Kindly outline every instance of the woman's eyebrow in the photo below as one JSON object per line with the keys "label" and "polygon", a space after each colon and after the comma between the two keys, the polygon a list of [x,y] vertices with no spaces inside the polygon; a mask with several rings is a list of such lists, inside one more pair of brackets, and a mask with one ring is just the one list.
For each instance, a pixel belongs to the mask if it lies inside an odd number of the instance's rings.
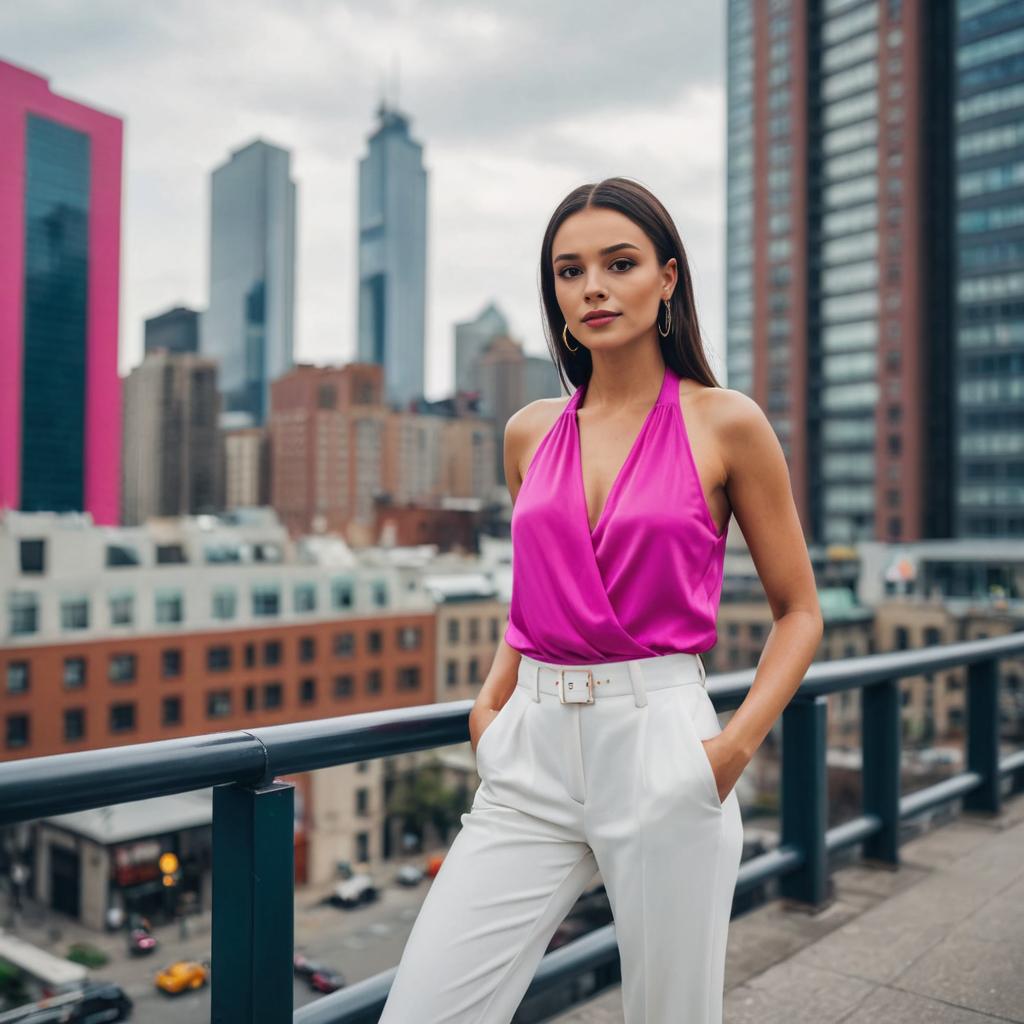
{"label": "woman's eyebrow", "polygon": [[[620,242],[599,250],[599,255],[606,255],[624,248],[630,248],[639,251],[639,247],[627,242]],[[553,262],[556,263],[563,260],[575,260],[580,258],[579,254],[575,253],[565,253],[559,255],[554,258]]]}

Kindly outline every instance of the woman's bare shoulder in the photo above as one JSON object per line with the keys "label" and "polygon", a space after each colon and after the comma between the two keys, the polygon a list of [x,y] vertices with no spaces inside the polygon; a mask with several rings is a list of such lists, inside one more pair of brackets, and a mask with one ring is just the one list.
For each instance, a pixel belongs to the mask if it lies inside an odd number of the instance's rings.
{"label": "woman's bare shoulder", "polygon": [[507,481],[510,487],[517,491],[532,455],[545,435],[552,427],[570,400],[571,396],[560,396],[553,398],[543,398],[532,401],[515,412],[507,422],[505,430],[505,464]]}

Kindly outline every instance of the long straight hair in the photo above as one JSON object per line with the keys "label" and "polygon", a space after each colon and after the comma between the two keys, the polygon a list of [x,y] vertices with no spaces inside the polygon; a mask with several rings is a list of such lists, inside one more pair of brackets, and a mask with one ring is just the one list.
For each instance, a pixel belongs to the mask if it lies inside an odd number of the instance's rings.
{"label": "long straight hair", "polygon": [[544,233],[540,263],[540,288],[546,339],[566,391],[570,392],[566,379],[575,388],[587,382],[592,374],[592,356],[587,347],[577,341],[578,351],[570,351],[563,342],[562,333],[565,322],[556,298],[552,250],[554,236],[566,218],[582,209],[593,207],[612,209],[627,217],[641,228],[653,244],[658,261],[663,267],[671,257],[676,259],[678,274],[677,284],[669,301],[671,312],[671,329],[668,336],[658,338],[664,361],[681,377],[694,379],[708,386],[721,387],[707,359],[699,327],[689,266],[681,239],[670,215],[660,201],[645,187],[626,177],[612,177],[598,183],[579,186],[567,195],[555,210]]}

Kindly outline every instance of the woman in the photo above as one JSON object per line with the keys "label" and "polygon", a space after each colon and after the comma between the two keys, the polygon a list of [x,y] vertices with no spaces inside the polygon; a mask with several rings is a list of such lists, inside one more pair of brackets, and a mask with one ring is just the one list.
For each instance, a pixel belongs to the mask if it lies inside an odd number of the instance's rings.
{"label": "woman", "polygon": [[[625,1024],[718,1024],[722,1018],[726,937],[743,842],[736,780],[800,684],[824,629],[811,568],[780,444],[756,402],[718,385],[704,355],[685,251],[667,210],[645,188],[625,178],[614,178],[573,190],[553,214],[542,244],[541,285],[549,339],[557,364],[576,389],[569,399],[536,400],[512,416],[505,431],[505,473],[512,498],[513,591],[507,631],[469,717],[482,783],[414,924],[381,1019],[386,1024],[504,1024],[511,1021],[555,929],[599,869],[611,903],[620,955]],[[739,521],[775,618],[751,690],[723,730],[705,686],[700,653],[714,645],[726,533],[732,515]]]}

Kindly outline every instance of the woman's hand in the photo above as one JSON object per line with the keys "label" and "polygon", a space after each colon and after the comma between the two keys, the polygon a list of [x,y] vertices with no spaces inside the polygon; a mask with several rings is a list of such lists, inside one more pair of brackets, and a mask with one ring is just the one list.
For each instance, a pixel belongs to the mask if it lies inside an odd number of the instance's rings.
{"label": "woman's hand", "polygon": [[706,740],[701,740],[712,769],[721,802],[729,795],[750,759],[725,730]]}
{"label": "woman's hand", "polygon": [[485,705],[475,704],[469,714],[469,724],[471,748],[475,756],[480,737],[497,715],[499,710]]}

